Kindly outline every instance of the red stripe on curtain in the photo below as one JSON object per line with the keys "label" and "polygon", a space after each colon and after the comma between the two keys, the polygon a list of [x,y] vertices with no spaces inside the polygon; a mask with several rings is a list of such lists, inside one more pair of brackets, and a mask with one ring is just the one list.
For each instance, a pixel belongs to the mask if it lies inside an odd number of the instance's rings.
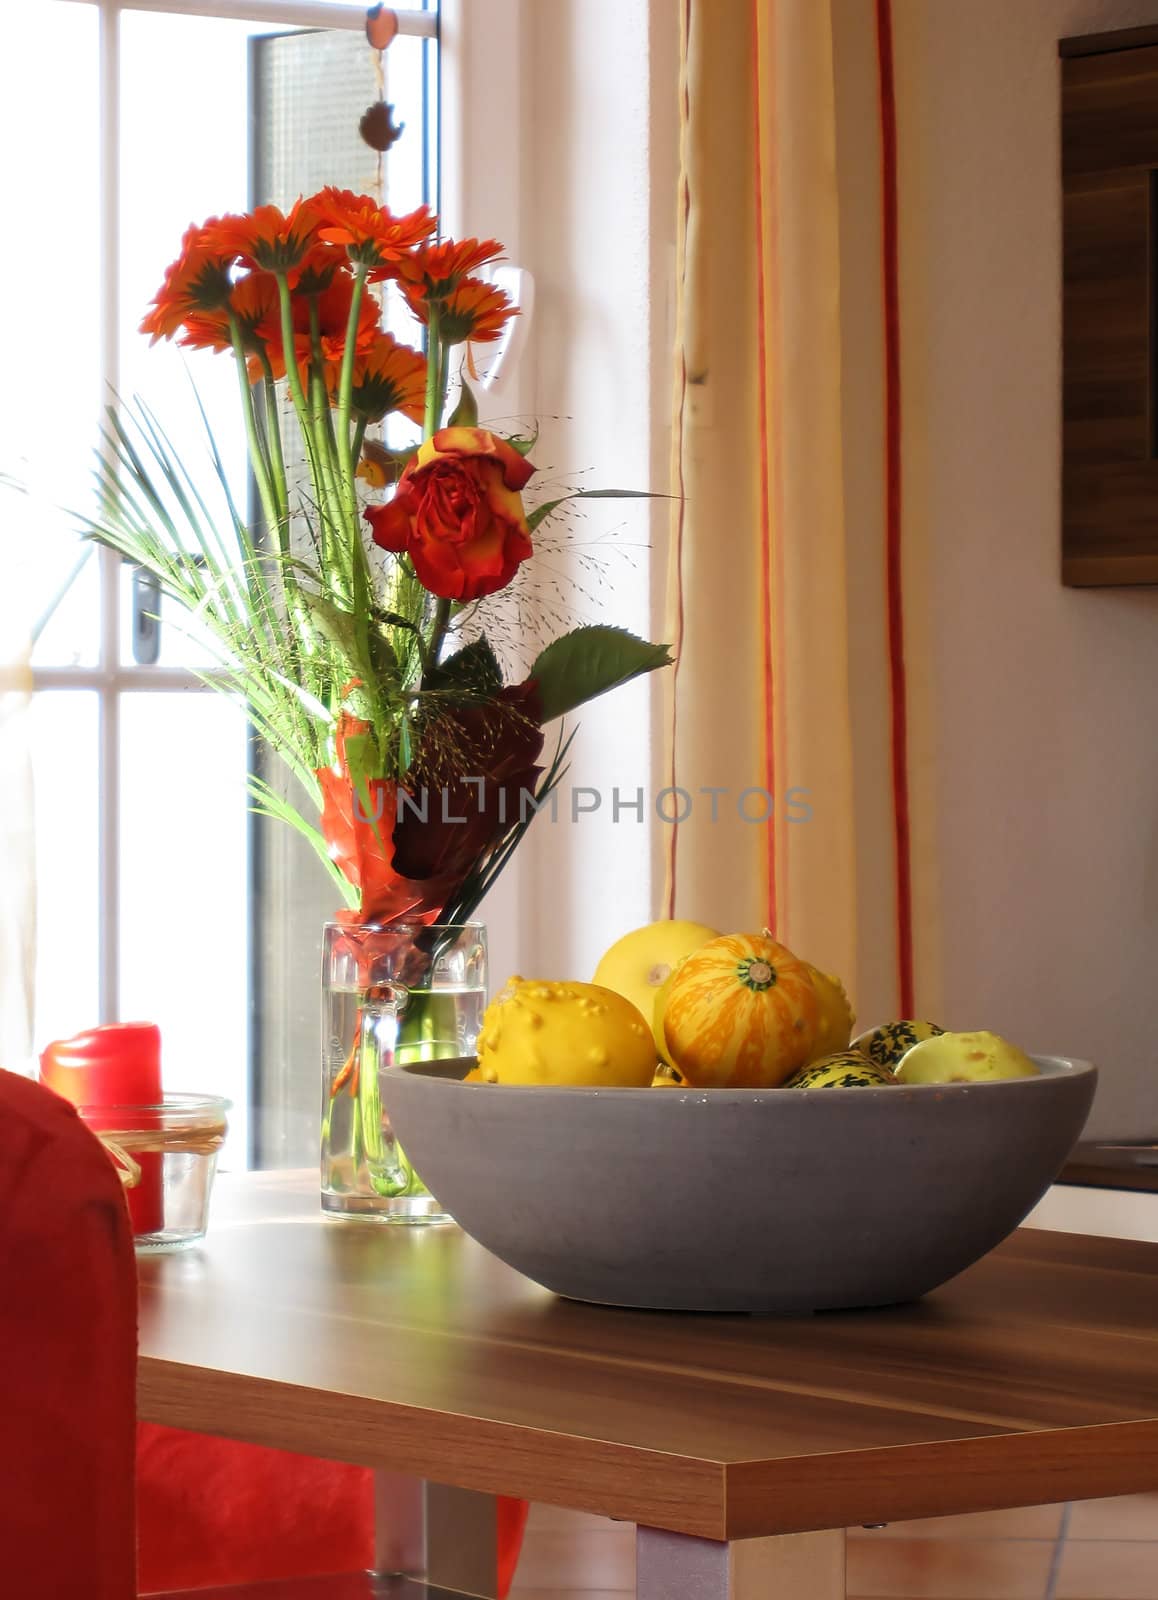
{"label": "red stripe on curtain", "polygon": [[[775,744],[776,677],[773,666],[775,642],[773,627],[773,576],[774,556],[771,508],[773,487],[770,453],[767,360],[770,339],[766,306],[769,273],[774,269],[764,242],[765,206],[761,139],[762,109],[760,74],[760,12],[765,0],[752,0],[755,187],[755,224],[757,272],[757,322],[760,485],[761,568],[761,616],[764,716],[763,755],[763,783],[768,794],[775,796],[776,751]],[[766,925],[773,935],[777,934],[777,890],[775,805],[773,801],[765,832],[766,856],[765,871]]]}
{"label": "red stripe on curtain", "polygon": [[909,791],[907,761],[907,706],[902,573],[902,469],[897,148],[897,128],[891,0],[875,0],[882,144],[882,197],[885,370],[886,573],[887,617],[890,687],[891,757],[894,820],[899,1011],[903,1017],[912,1017],[914,1007],[912,893]]}
{"label": "red stripe on curtain", "polygon": [[[683,450],[687,379],[686,353],[682,333],[676,354],[678,365],[676,382],[677,394],[673,423],[675,434],[673,450],[676,467],[676,511],[674,541],[671,559],[674,564],[675,634],[673,641],[674,664],[672,668],[668,787],[675,788],[677,780],[678,688],[685,620],[684,610],[683,559],[685,513],[685,488]],[[690,115],[687,60],[690,47],[692,0],[683,0],[683,82],[680,108],[681,144],[686,133]],[[665,916],[674,919],[676,906],[679,824],[674,819],[670,826]],[[686,278],[686,249],[687,227],[690,211],[690,188],[686,158],[681,163],[679,204],[683,230],[684,247],[683,270]]]}

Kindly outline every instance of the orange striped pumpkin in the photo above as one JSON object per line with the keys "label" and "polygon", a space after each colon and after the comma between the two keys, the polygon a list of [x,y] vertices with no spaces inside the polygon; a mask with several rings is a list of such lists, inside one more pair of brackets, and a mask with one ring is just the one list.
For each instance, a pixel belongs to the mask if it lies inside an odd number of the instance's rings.
{"label": "orange striped pumpkin", "polygon": [[780,1084],[810,1060],[822,1017],[808,966],[767,934],[723,936],[710,941],[685,959],[673,974],[663,1016],[664,1033],[671,1060],[694,1087],[768,1087]]}

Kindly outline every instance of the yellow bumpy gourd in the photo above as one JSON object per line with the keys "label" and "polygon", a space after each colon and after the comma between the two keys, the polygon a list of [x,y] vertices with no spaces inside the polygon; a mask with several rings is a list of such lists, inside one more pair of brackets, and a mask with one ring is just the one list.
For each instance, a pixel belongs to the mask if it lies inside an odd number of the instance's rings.
{"label": "yellow bumpy gourd", "polygon": [[478,1067],[472,1081],[512,1085],[646,1087],[651,1084],[656,1058],[652,1032],[637,1007],[616,992],[593,984],[526,979],[513,976],[485,1011],[478,1042]]}
{"label": "yellow bumpy gourd", "polygon": [[847,1051],[855,1016],[843,985],[839,977],[825,973],[810,964],[806,964],[819,1005],[819,1019],[816,1037],[812,1048],[815,1060]]}

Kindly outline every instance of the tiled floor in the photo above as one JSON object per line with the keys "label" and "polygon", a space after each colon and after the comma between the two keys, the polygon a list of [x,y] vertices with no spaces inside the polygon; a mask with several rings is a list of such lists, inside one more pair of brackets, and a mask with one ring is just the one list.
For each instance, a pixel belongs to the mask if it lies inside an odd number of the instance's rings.
{"label": "tiled floor", "polygon": [[[848,1580],[850,1600],[1158,1600],[1158,1495],[937,1519],[849,1533]],[[634,1530],[628,1525],[539,1505],[533,1508],[512,1600],[614,1600],[634,1590]]]}

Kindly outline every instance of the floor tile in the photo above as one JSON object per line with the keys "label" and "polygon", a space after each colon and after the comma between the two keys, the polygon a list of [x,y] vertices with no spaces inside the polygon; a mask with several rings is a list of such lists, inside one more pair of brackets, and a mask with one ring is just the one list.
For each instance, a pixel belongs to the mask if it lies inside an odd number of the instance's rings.
{"label": "floor tile", "polygon": [[1063,1507],[1059,1504],[892,1523],[881,1529],[867,1530],[850,1530],[850,1537],[864,1536],[879,1539],[899,1538],[906,1539],[1024,1539],[1047,1540],[1056,1538],[1060,1530]]}
{"label": "floor tile", "polygon": [[1147,1540],[1158,1541],[1158,1495],[1151,1494],[1073,1503],[1069,1523],[1069,1535],[1075,1539]]}
{"label": "floor tile", "polygon": [[566,1531],[541,1530],[529,1525],[518,1567],[516,1594],[522,1596],[525,1590],[569,1589],[582,1587],[631,1594],[635,1587],[634,1527],[600,1522],[595,1528]]}
{"label": "floor tile", "polygon": [[622,1600],[624,1590],[596,1590],[583,1587],[557,1588],[525,1588],[518,1585],[510,1591],[510,1600]]}
{"label": "floor tile", "polygon": [[1044,1600],[1055,1545],[1053,1540],[915,1539],[873,1539],[865,1537],[848,1540],[848,1593],[879,1600]]}
{"label": "floor tile", "polygon": [[535,1531],[556,1531],[603,1530],[609,1528],[633,1526],[629,1524],[571,1509],[539,1503],[530,1506],[527,1525],[528,1533]]}
{"label": "floor tile", "polygon": [[1104,1540],[1068,1540],[1062,1553],[1055,1595],[1057,1600],[1158,1600],[1158,1544],[1141,1541],[1118,1542]]}

